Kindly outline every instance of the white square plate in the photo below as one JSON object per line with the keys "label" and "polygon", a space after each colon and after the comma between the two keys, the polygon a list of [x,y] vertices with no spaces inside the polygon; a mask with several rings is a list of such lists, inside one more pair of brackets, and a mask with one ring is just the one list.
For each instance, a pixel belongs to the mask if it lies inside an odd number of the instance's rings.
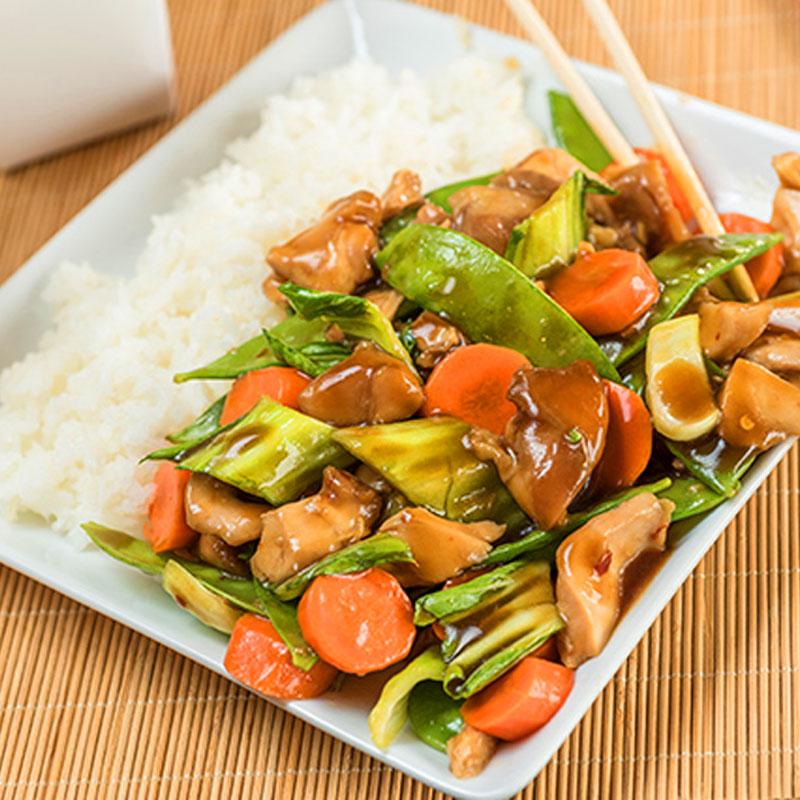
{"label": "white square plate", "polygon": [[[285,89],[293,77],[337,66],[365,51],[393,72],[407,66],[428,73],[464,51],[463,26],[452,17],[391,0],[333,0],[310,13],[269,46],[223,88],[158,143],[49,242],[0,289],[0,368],[34,348],[48,321],[40,295],[48,274],[61,259],[84,259],[120,274],[131,274],[149,230],[151,215],[168,210],[182,191],[184,179],[200,176],[221,160],[226,142],[254,130],[265,95]],[[483,775],[459,782],[449,772],[446,758],[404,731],[385,753],[371,744],[365,717],[381,682],[374,679],[348,681],[343,692],[312,701],[280,703],[287,710],[365,752],[449,794],[473,800],[509,797],[532,780],[562,743],[699,560],[787,450],[788,443],[760,458],[737,497],[721,505],[683,537],[666,563],[618,627],[602,654],[577,670],[574,690],[561,710],[543,730],[521,742],[501,748]],[[13,524],[0,520],[0,561],[137,630],[221,674],[226,639],[185,614],[152,579],[95,551],[79,552],[35,519]],[[776,183],[769,163],[773,154],[800,149],[799,133],[665,89],[656,90],[700,170],[719,208],[766,216]],[[540,53],[526,42],[476,27],[471,41],[478,52],[517,58],[530,82],[527,111],[544,132],[549,130],[545,90],[559,86]],[[619,75],[583,63],[579,67],[631,142],[647,146],[651,139]]]}

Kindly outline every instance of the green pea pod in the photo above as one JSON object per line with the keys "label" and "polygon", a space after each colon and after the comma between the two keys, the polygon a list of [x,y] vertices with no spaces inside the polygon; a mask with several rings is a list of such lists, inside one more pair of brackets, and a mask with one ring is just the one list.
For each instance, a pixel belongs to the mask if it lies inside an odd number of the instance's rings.
{"label": "green pea pod", "polygon": [[596,516],[617,507],[623,502],[643,492],[659,494],[670,487],[672,480],[666,477],[652,483],[635,486],[617,493],[586,509],[569,515],[565,524],[549,531],[534,530],[517,540],[499,545],[492,550],[482,564],[486,565],[505,562],[521,557],[544,557],[542,550],[551,550],[569,534]]}
{"label": "green pea pod", "polygon": [[256,596],[259,604],[281,638],[289,649],[294,665],[305,671],[309,671],[320,658],[306,641],[299,626],[296,606],[282,601],[267,587],[263,586],[254,576],[253,581]]}
{"label": "green pea pod", "polygon": [[444,692],[440,682],[431,680],[418,683],[411,692],[408,701],[408,720],[412,729],[419,739],[433,748],[446,753],[448,740],[462,731],[465,724],[460,712],[461,702],[452,698]]}
{"label": "green pea pod", "polygon": [[182,445],[201,442],[220,429],[219,421],[227,398],[227,394],[219,398],[194,421],[186,427],[175,433],[166,436],[167,440],[175,444]]}
{"label": "green pea pod", "polygon": [[528,521],[500,479],[494,465],[480,460],[464,446],[463,439],[470,429],[470,424],[454,418],[443,416],[379,425],[342,428],[333,433],[333,439],[354,456],[377,471],[415,505],[419,505],[448,518],[467,522],[489,519],[505,524],[511,532],[522,528]]}
{"label": "green pea pod", "polygon": [[620,366],[641,351],[645,346],[650,329],[656,324],[672,318],[684,307],[696,290],[710,281],[769,249],[782,239],[781,234],[724,234],[719,236],[696,236],[672,246],[650,260],[648,264],[658,280],[661,288],[661,294],[658,300],[635,325],[635,333],[627,336],[615,335],[600,339],[602,349],[615,365]]}
{"label": "green pea pod", "polygon": [[580,358],[589,359],[603,377],[619,380],[616,369],[589,334],[556,303],[510,263],[483,245],[460,233],[430,225],[413,225],[401,232],[376,257],[389,284],[425,309],[448,317],[473,341],[497,344],[517,350],[538,366],[552,367],[565,366]]}
{"label": "green pea pod", "polygon": [[656,494],[661,498],[670,500],[676,505],[670,521],[674,522],[709,511],[727,499],[725,495],[711,489],[703,483],[692,477],[680,477],[672,479],[672,485]]}
{"label": "green pea pod", "polygon": [[696,440],[685,442],[680,442],[664,439],[665,443],[674,456],[680,460],[692,474],[714,491],[730,498],[737,493],[740,487],[740,480],[752,464],[757,453],[756,448],[745,448],[732,446],[714,434]]}
{"label": "green pea pod", "polygon": [[270,588],[279,599],[285,601],[293,600],[302,594],[314,578],[324,575],[345,574],[361,571],[387,563],[414,562],[414,558],[408,545],[401,538],[388,534],[377,534],[337,551],[310,565],[285,581]]}
{"label": "green pea pod", "polygon": [[596,173],[612,163],[613,159],[590,125],[586,121],[569,95],[551,90],[548,95],[552,127],[557,144]]}

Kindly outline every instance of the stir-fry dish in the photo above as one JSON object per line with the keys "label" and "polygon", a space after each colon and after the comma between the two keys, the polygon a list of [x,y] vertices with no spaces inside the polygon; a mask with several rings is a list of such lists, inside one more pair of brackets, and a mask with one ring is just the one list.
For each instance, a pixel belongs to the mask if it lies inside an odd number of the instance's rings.
{"label": "stir-fry dish", "polygon": [[[286,309],[285,319],[207,365],[175,376],[175,382],[234,379],[231,388],[187,428],[167,435],[170,445],[144,457],[160,462],[143,540],[90,522],[85,529],[102,550],[161,578],[165,589],[201,621],[230,636],[224,665],[235,679],[274,699],[306,699],[336,690],[343,678],[391,669],[368,719],[375,746],[385,749],[406,725],[425,743],[446,753],[454,775],[471,778],[487,765],[499,743],[525,737],[545,725],[569,697],[576,667],[601,653],[626,609],[669,552],[670,524],[708,511],[734,495],[757,454],[800,430],[800,154],[786,153],[773,160],[781,182],[770,225],[737,213],[724,214],[725,236],[693,235],[692,211],[664,162],[653,151],[641,151],[641,164],[620,169],[577,122],[572,108],[557,96],[552,103],[564,149],[538,149],[509,170],[424,192],[416,173],[398,170],[381,196],[361,189],[332,203],[317,222],[268,252],[263,291]],[[761,299],[743,303],[733,295],[724,276],[743,263]]]}

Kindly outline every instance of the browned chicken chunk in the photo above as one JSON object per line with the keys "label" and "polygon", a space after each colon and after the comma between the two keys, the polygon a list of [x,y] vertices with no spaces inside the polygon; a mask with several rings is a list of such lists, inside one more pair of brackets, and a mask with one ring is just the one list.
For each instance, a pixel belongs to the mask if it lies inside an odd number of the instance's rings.
{"label": "browned chicken chunk", "polygon": [[452,226],[452,216],[439,206],[433,203],[426,201],[418,211],[414,221],[419,224],[426,224],[449,228]]}
{"label": "browned chicken chunk", "polygon": [[498,740],[493,736],[466,725],[460,732],[448,740],[447,747],[450,769],[455,778],[464,779],[475,777],[485,769],[497,749]]}
{"label": "browned chicken chunk", "polygon": [[523,366],[515,374],[507,395],[519,410],[508,424],[502,439],[487,431],[475,427],[468,436],[468,445],[479,458],[494,462],[503,481],[520,506],[544,529],[549,529],[563,522],[567,508],[583,486],[602,455],[608,423],[608,406],[602,381],[589,360],[579,360],[565,368],[542,368]]}
{"label": "browned chicken chunk", "polygon": [[259,538],[262,526],[261,515],[271,509],[270,505],[254,500],[244,500],[234,487],[201,473],[193,473],[187,484],[185,499],[185,509],[187,525],[200,533],[212,535],[223,540],[229,545],[235,547]]}
{"label": "browned chicken chunk", "polygon": [[410,418],[421,406],[425,398],[417,379],[405,363],[387,354],[371,341],[361,341],[351,355],[309,383],[298,396],[298,405],[302,412],[336,426],[385,423]]}
{"label": "browned chicken chunk", "polygon": [[566,626],[558,635],[558,646],[563,663],[572,669],[600,652],[608,640],[621,612],[622,579],[625,568],[646,550],[663,550],[674,504],[670,501],[659,499],[651,493],[641,493],[611,510],[595,517],[566,538],[559,547],[556,556],[557,575],[556,588],[557,606]]}
{"label": "browned chicken chunk", "polygon": [[325,468],[322,485],[317,494],[277,508],[263,515],[263,528],[258,547],[251,561],[252,572],[261,580],[277,584],[323,557],[365,537],[369,534],[380,513],[382,502],[378,494],[347,472],[329,466]]}
{"label": "browned chicken chunk", "polygon": [[409,546],[416,562],[415,566],[405,563],[394,565],[391,570],[404,586],[419,586],[440,584],[463,570],[480,562],[488,555],[492,543],[501,537],[506,527],[490,521],[466,523],[444,519],[422,508],[404,508],[381,525],[379,532],[392,534],[404,540]]}
{"label": "browned chicken chunk", "polygon": [[704,354],[712,359],[723,363],[731,360],[758,338],[766,328],[770,318],[770,305],[763,303],[710,302],[699,305],[699,329],[700,341]]}
{"label": "browned chicken chunk", "polygon": [[743,352],[743,357],[764,367],[776,373],[792,373],[800,371],[800,337],[792,334],[764,335]]}
{"label": "browned chicken chunk", "polygon": [[362,296],[374,304],[390,321],[393,320],[404,299],[403,295],[390,287],[382,286],[380,288],[372,289],[364,293]]}
{"label": "browned chicken chunk", "polygon": [[800,153],[791,152],[787,152],[782,154],[774,156],[772,162],[774,168],[780,180],[782,185],[788,188],[800,190]]}
{"label": "browned chicken chunk", "polygon": [[389,186],[382,196],[381,200],[382,208],[382,217],[384,221],[398,214],[409,207],[421,203],[422,199],[420,178],[418,174],[408,169],[403,169],[395,172],[392,177]]}
{"label": "browned chicken chunk", "polygon": [[777,190],[774,198],[771,225],[784,236],[783,245],[785,260],[784,272],[774,291],[778,293],[800,289],[800,188],[788,188],[783,186]]}
{"label": "browned chicken chunk", "polygon": [[416,362],[420,367],[428,369],[433,367],[448,353],[453,349],[468,343],[466,338],[456,326],[432,312],[423,311],[410,326],[410,331],[414,337],[419,352],[416,357]]}
{"label": "browned chicken chunk", "polygon": [[533,172],[548,177],[559,186],[577,171],[583,171],[588,177],[601,182],[605,182],[598,174],[590,170],[566,151],[559,148],[541,148],[534,151],[509,170],[508,173]]}
{"label": "browned chicken chunk", "polygon": [[203,561],[233,575],[240,577],[248,577],[250,573],[247,562],[239,558],[237,549],[229,545],[217,536],[209,534],[200,534],[197,543],[197,555]]}
{"label": "browned chicken chunk", "polygon": [[320,220],[285,243],[271,248],[267,255],[267,262],[279,277],[310,289],[339,292],[349,294],[359,285],[372,277],[371,259],[378,247],[376,232],[382,219],[381,200],[369,191],[358,191],[332,204]]}
{"label": "browned chicken chunk", "polygon": [[774,374],[759,364],[740,358],[735,361],[723,387],[720,400],[722,414],[719,430],[722,437],[729,443],[736,446],[765,449],[781,441],[790,435],[800,435],[800,388]]}

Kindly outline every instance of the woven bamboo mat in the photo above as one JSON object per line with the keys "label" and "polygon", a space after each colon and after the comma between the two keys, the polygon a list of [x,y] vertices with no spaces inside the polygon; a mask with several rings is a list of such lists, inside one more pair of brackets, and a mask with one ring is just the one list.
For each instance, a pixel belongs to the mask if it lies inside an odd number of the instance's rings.
{"label": "woven bamboo mat", "polygon": [[[203,668],[8,569],[0,568],[0,797],[273,798],[420,799],[442,796],[298,721]],[[800,508],[798,448],[793,450],[741,513],[670,604],[544,772],[520,796],[527,798],[653,798],[787,798],[800,796]],[[174,0],[170,2],[178,75],[178,110],[169,120],[0,177],[0,280],[8,276],[42,243],[185,114],[232,75],[267,42],[316,4],[311,0]],[[792,127],[800,127],[800,3],[793,0],[616,0],[613,4],[650,78]],[[539,0],[538,5],[570,53],[604,65],[609,61],[576,0]],[[500,0],[425,0],[424,4],[503,30],[520,33]]]}

